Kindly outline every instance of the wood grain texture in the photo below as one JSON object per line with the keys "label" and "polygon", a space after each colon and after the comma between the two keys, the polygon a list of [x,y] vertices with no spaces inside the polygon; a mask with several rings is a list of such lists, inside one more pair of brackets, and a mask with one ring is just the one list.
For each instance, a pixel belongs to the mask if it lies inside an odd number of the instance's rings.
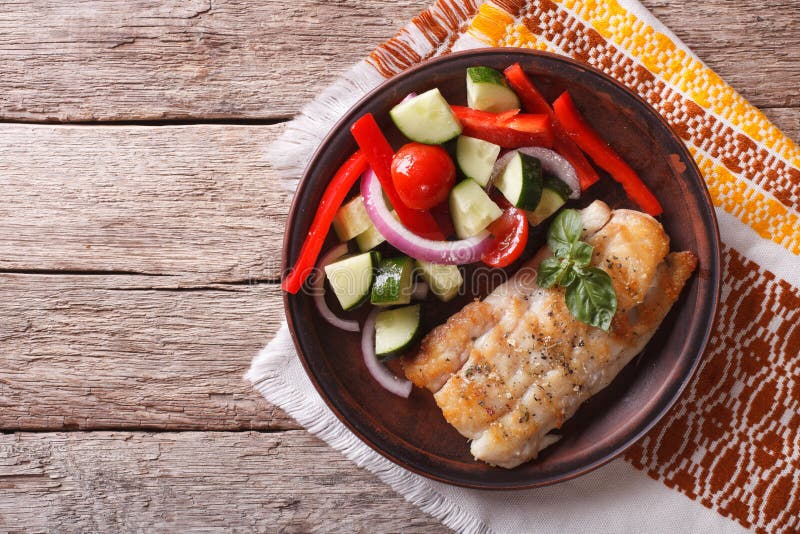
{"label": "wood grain texture", "polygon": [[446,528],[405,501],[386,485],[304,431],[291,431],[278,434],[251,432],[227,433],[201,432],[165,433],[58,433],[0,435],[0,531],[96,532],[201,531],[310,532],[383,532],[436,533],[447,532]]}
{"label": "wood grain texture", "polygon": [[[0,22],[0,73],[0,120],[61,121],[236,118],[259,119],[285,118],[294,114],[319,91],[428,5],[428,0],[401,2],[386,0],[321,2],[317,0],[254,2],[243,0],[193,0],[171,4],[153,0],[87,0],[78,4],[35,0],[4,4]],[[796,50],[800,49],[800,13],[794,0],[753,3],[712,0],[693,2],[689,11],[684,0],[644,0],[645,4],[722,76],[758,106],[800,107],[796,84],[800,71]]]}
{"label": "wood grain texture", "polygon": [[[0,203],[0,271],[61,271],[138,273],[161,276],[149,281],[172,287],[200,286],[213,283],[276,280],[280,277],[281,242],[291,195],[281,188],[277,176],[263,156],[264,147],[281,132],[283,125],[247,126],[215,125],[142,127],[138,126],[104,126],[0,124],[0,186],[4,201]],[[800,139],[800,109],[773,108],[766,113],[791,136]]]}
{"label": "wood grain texture", "polygon": [[266,403],[242,378],[256,352],[275,334],[284,314],[279,289],[275,284],[205,286],[187,290],[166,284],[163,277],[120,275],[116,276],[0,274],[0,317],[4,317],[0,333],[0,429],[90,429],[137,428],[226,430],[299,428],[282,411]]}
{"label": "wood grain texture", "polygon": [[0,189],[4,195],[0,208],[0,270],[119,271],[171,276],[170,284],[279,279],[281,244],[290,195],[282,190],[264,157],[264,147],[282,130],[282,126],[241,126],[219,125],[146,127],[132,126],[59,126],[0,124]]}
{"label": "wood grain texture", "polygon": [[428,0],[406,1],[372,0],[368,2],[303,0],[289,2],[234,0],[188,0],[174,3],[157,0],[86,0],[79,3],[35,0],[4,3],[0,21],[0,73],[0,119],[51,121],[132,120],[176,118],[281,118],[290,116],[351,64],[357,61],[428,5]]}

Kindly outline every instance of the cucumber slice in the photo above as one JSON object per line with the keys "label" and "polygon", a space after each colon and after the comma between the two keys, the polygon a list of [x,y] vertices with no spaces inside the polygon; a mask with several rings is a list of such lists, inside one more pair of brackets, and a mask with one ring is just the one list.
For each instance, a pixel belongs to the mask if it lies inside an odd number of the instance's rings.
{"label": "cucumber slice", "polygon": [[460,271],[456,265],[448,265],[431,263],[420,260],[416,260],[417,265],[423,278],[429,286],[430,290],[443,302],[448,302],[457,295],[463,282],[463,278]]}
{"label": "cucumber slice", "polygon": [[456,185],[451,191],[449,199],[450,210],[455,230],[458,237],[464,239],[478,234],[492,222],[502,215],[502,211],[489,197],[481,186],[473,180],[466,179]]}
{"label": "cucumber slice", "polygon": [[[385,241],[385,239],[371,221],[368,229],[357,236],[355,239],[360,251],[364,252],[376,247]],[[395,210],[391,210],[391,214],[399,221],[399,218]],[[389,203],[388,198],[385,202]]]}
{"label": "cucumber slice", "polygon": [[572,193],[572,188],[562,180],[546,172],[543,172],[543,187],[548,188],[559,194],[566,201]]}
{"label": "cucumber slice", "polygon": [[333,227],[338,237],[342,242],[347,241],[368,230],[372,223],[364,207],[362,197],[359,195],[339,208],[333,220]]}
{"label": "cucumber slice", "polygon": [[417,304],[379,312],[376,317],[375,348],[377,357],[384,362],[394,356],[398,355],[408,348],[415,340],[419,331],[420,323],[420,305]]}
{"label": "cucumber slice", "polygon": [[376,247],[385,241],[384,238],[372,223],[369,228],[360,234],[356,236],[355,240],[358,247],[362,252],[365,252]]}
{"label": "cucumber slice", "polygon": [[449,105],[436,87],[411,99],[400,103],[390,110],[390,116],[397,127],[404,135],[413,141],[428,144],[441,144],[455,137],[461,133],[461,127]]}
{"label": "cucumber slice", "polygon": [[560,192],[545,186],[542,192],[541,198],[539,204],[535,210],[526,213],[529,223],[534,226],[538,225],[557,211],[566,203],[566,197],[562,196]]}
{"label": "cucumber slice", "polygon": [[538,206],[542,193],[543,183],[540,160],[517,151],[511,158],[505,168],[494,181],[494,186],[501,191],[508,201],[516,207],[526,210],[534,210]]}
{"label": "cucumber slice", "polygon": [[500,152],[501,147],[495,144],[479,139],[462,135],[458,137],[456,148],[456,158],[460,169],[465,176],[474,180],[483,187],[487,185],[495,162]]}
{"label": "cucumber slice", "polygon": [[371,292],[371,304],[383,306],[410,303],[413,283],[413,261],[407,255],[394,258],[383,258],[378,266]]}
{"label": "cucumber slice", "polygon": [[343,310],[349,310],[354,308],[366,301],[370,294],[370,290],[373,283],[375,269],[380,260],[380,255],[373,251],[348,257],[330,264],[325,267],[326,276]]}
{"label": "cucumber slice", "polygon": [[466,77],[467,97],[468,106],[474,109],[498,113],[521,107],[519,99],[512,89],[510,89],[503,75],[498,71],[488,67],[479,66],[468,68]]}

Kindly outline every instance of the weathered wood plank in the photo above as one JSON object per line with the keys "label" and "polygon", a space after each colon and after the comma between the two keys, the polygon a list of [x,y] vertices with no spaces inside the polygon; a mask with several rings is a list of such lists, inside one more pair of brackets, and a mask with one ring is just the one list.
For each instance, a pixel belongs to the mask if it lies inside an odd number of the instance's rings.
{"label": "weathered wood plank", "polygon": [[262,434],[255,432],[225,433],[50,433],[0,435],[0,530],[7,531],[113,532],[244,529],[261,532],[448,532],[435,519],[414,508],[383,483],[304,431]]}
{"label": "weathered wood plank", "polygon": [[0,274],[0,395],[0,430],[35,429],[94,429],[135,428],[227,430],[299,428],[282,411],[266,403],[242,378],[256,352],[275,334],[283,315],[278,285],[271,284],[210,286],[203,289],[182,290],[167,284],[161,276],[21,275]]}
{"label": "weathered wood plank", "polygon": [[59,126],[0,124],[0,190],[3,196],[0,209],[0,269],[121,271],[175,276],[175,283],[278,279],[280,266],[279,253],[290,195],[282,191],[263,154],[265,146],[279,133],[283,126],[235,126],[221,125],[149,127],[129,126]]}
{"label": "weathered wood plank", "polygon": [[193,0],[167,3],[155,0],[88,0],[75,4],[35,0],[4,4],[0,22],[0,73],[0,119],[71,121],[182,118],[273,118],[290,116],[344,70],[365,55],[428,5],[428,0],[401,1],[375,0],[364,2],[301,0],[288,2],[235,0]]}
{"label": "weathered wood plank", "polygon": [[[357,2],[309,0],[289,2],[251,2],[244,0],[195,0],[169,4],[152,0],[89,0],[76,4],[33,0],[4,4],[0,22],[0,73],[0,119],[45,121],[133,120],[175,118],[283,118],[294,114],[347,67],[357,61],[428,5],[430,0]],[[644,0],[644,4],[691,46],[698,55],[758,106],[800,107],[795,81],[800,77],[800,61],[795,51],[800,49],[800,13],[794,0],[753,3],[740,0],[705,0],[693,3],[687,12],[685,0]]]}
{"label": "weathered wood plank", "polygon": [[[277,177],[263,156],[264,148],[284,127],[215,125],[146,127],[130,126],[52,126],[5,124],[0,126],[0,188],[3,194],[0,210],[0,270],[115,271],[170,275],[169,284],[202,284],[226,281],[277,279],[280,273],[280,248],[290,196],[277,185]],[[800,108],[778,108],[765,110],[770,118],[789,135],[800,140]]]}

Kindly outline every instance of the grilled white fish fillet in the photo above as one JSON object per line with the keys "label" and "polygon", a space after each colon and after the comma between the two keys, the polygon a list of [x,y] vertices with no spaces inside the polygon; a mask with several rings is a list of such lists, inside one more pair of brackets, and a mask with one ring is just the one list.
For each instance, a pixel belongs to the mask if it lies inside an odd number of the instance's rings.
{"label": "grilled white fish fillet", "polygon": [[471,453],[479,460],[510,469],[536,457],[539,451],[552,442],[545,434],[561,426],[585,400],[607,386],[625,365],[642,350],[668,312],[696,265],[696,257],[690,252],[669,253],[669,239],[659,222],[644,213],[628,210],[612,210],[599,200],[580,212],[583,225],[582,239],[595,247],[592,264],[609,272],[617,295],[618,309],[608,333],[575,320],[567,309],[562,288],[540,289],[534,274],[540,261],[552,254],[546,247],[511,279],[481,301],[470,303],[423,339],[419,352],[405,362],[405,375],[418,386],[431,390],[447,421],[471,441]]}

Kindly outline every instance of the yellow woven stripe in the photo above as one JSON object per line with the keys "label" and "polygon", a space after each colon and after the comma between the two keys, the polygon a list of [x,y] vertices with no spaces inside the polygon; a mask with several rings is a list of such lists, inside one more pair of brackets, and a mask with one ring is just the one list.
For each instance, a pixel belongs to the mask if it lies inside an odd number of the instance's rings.
{"label": "yellow woven stripe", "polygon": [[627,12],[616,0],[563,0],[562,3],[592,25],[601,35],[628,52],[653,73],[659,75],[668,83],[690,97],[701,106],[710,110],[726,120],[751,138],[777,153],[793,166],[800,166],[800,147],[771,124],[763,113],[748,102],[715,73],[678,46],[665,35],[658,32],[632,14]]}
{"label": "yellow woven stripe", "polygon": [[523,24],[517,24],[512,27],[504,41],[503,46],[517,47],[522,48],[530,48],[545,51],[552,51],[552,48],[544,40],[540,39],[535,35]]}
{"label": "yellow woven stripe", "polygon": [[[691,146],[689,148],[706,180],[714,205],[730,213],[742,222],[749,226],[761,236],[778,244],[795,254],[800,254],[800,223],[798,216],[779,202],[759,191],[747,182],[729,171],[724,165],[718,164],[704,151]],[[493,42],[494,46],[512,46],[554,51],[555,47],[544,39],[530,32],[524,24],[507,24],[508,14],[504,12],[503,24],[505,35],[499,38],[495,35]],[[644,25],[639,21],[635,21],[632,27]],[[619,21],[610,19],[609,24],[613,26]],[[473,25],[471,29],[482,32]],[[676,48],[676,52],[684,52]]]}
{"label": "yellow woven stripe", "polygon": [[800,254],[800,222],[799,217],[779,202],[754,188],[731,172],[723,165],[715,163],[704,151],[689,147],[704,177],[715,206],[723,209],[750,227],[764,239],[768,239],[796,254]]}
{"label": "yellow woven stripe", "polygon": [[513,18],[505,11],[488,3],[480,5],[478,13],[473,20],[468,31],[475,38],[491,46],[500,46],[506,34],[507,27],[513,23]]}

